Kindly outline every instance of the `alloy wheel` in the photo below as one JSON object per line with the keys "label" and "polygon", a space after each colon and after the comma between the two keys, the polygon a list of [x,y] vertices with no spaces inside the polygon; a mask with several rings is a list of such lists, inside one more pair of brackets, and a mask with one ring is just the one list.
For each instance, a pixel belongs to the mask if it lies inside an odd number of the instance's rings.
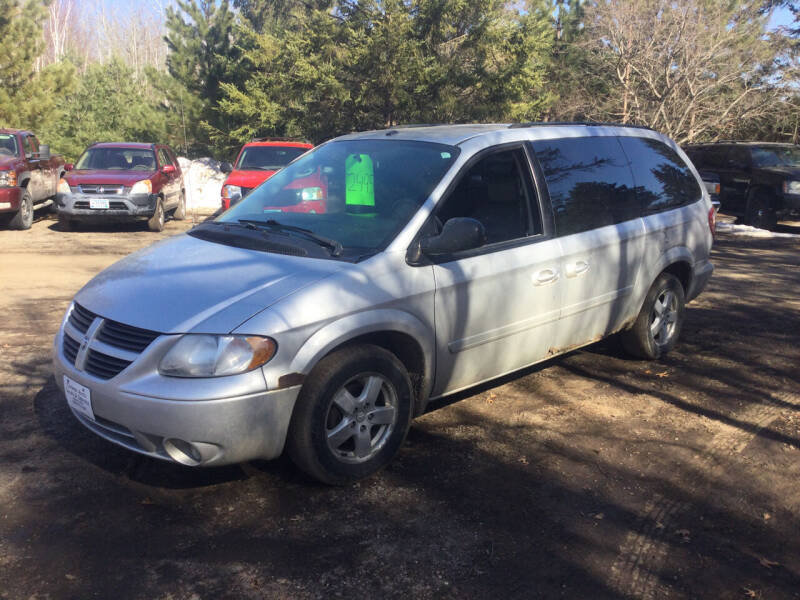
{"label": "alloy wheel", "polygon": [[650,332],[655,342],[661,346],[666,345],[671,339],[675,332],[678,315],[678,299],[676,294],[668,289],[664,289],[657,297],[651,313],[650,324]]}
{"label": "alloy wheel", "polygon": [[379,373],[364,373],[352,378],[333,395],[328,410],[325,421],[325,434],[328,447],[335,457],[343,462],[360,463],[368,461],[378,453],[392,434],[398,419],[398,394],[391,382]]}

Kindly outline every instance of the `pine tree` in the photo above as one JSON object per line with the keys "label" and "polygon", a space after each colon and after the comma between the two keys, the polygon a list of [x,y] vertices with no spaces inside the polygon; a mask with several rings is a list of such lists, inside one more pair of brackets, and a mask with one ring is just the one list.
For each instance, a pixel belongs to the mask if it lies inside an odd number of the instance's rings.
{"label": "pine tree", "polygon": [[0,37],[3,41],[0,51],[0,126],[30,128],[39,131],[58,118],[58,92],[71,90],[75,70],[68,64],[56,64],[41,70],[36,70],[36,60],[43,48],[42,28],[45,17],[46,2],[42,0],[0,0]]}
{"label": "pine tree", "polygon": [[166,13],[166,25],[168,33],[165,39],[168,47],[167,68],[172,77],[201,103],[199,118],[214,130],[227,130],[230,126],[216,109],[222,92],[222,85],[226,83],[236,85],[242,82],[243,76],[240,63],[241,53],[235,43],[236,27],[236,16],[229,4],[229,0],[176,0],[176,8],[168,7]]}

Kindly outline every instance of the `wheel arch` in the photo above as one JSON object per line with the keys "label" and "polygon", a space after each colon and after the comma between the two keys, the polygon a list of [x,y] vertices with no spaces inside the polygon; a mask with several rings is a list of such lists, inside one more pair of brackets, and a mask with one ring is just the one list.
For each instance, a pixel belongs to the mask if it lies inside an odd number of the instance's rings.
{"label": "wheel arch", "polygon": [[772,205],[777,201],[779,190],[763,183],[759,183],[750,187],[747,192],[745,211],[747,211],[751,202],[754,198],[763,196],[768,202],[771,208],[776,208]]}
{"label": "wheel arch", "polygon": [[411,378],[415,394],[414,416],[419,415],[424,411],[433,381],[433,360],[434,354],[433,333],[421,320],[407,312],[391,309],[387,309],[353,315],[338,320],[324,327],[311,336],[295,355],[290,367],[290,372],[308,375],[321,360],[333,352],[347,346],[359,344],[369,344],[376,345],[392,353],[403,363]]}
{"label": "wheel arch", "polygon": [[634,317],[639,314],[650,289],[658,277],[664,272],[668,272],[676,276],[687,294],[692,281],[694,260],[691,251],[686,246],[677,246],[670,249],[661,256],[659,260],[642,278],[637,287]]}

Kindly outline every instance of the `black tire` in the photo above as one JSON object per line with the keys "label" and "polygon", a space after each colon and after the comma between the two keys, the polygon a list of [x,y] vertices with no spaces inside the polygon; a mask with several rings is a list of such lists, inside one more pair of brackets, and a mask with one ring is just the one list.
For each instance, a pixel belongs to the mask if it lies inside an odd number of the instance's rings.
{"label": "black tire", "polygon": [[23,187],[22,196],[20,200],[20,206],[18,211],[12,218],[9,225],[11,229],[22,230],[26,230],[31,228],[33,221],[34,213],[32,197],[28,189]]}
{"label": "black tire", "polygon": [[60,231],[65,232],[71,231],[75,228],[75,224],[73,220],[67,214],[59,213],[58,216],[58,227]]}
{"label": "black tire", "polygon": [[298,467],[323,483],[341,485],[367,477],[386,466],[399,450],[407,434],[412,416],[413,394],[411,382],[404,366],[394,355],[380,347],[371,345],[359,345],[340,349],[325,357],[313,370],[302,387],[291,419],[287,442],[288,453]]}
{"label": "black tire", "polygon": [[747,205],[745,219],[747,224],[759,228],[767,230],[774,230],[778,223],[777,216],[768,196],[761,192],[754,192],[749,195]]}
{"label": "black tire", "polygon": [[679,337],[685,314],[685,293],[682,285],[675,275],[663,272],[651,286],[638,316],[632,327],[621,334],[620,338],[626,351],[636,357],[648,360],[657,360],[673,349]]}
{"label": "black tire", "polygon": [[186,217],[186,201],[185,192],[181,190],[178,205],[174,210],[172,217],[176,220],[184,220]]}
{"label": "black tire", "polygon": [[165,214],[162,199],[159,197],[157,201],[153,216],[148,219],[147,224],[150,231],[157,232],[163,231],[165,222]]}

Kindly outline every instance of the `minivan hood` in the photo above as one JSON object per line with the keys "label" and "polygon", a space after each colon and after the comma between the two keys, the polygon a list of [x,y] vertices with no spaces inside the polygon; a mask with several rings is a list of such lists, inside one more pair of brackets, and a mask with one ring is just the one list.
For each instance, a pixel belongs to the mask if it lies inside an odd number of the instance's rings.
{"label": "minivan hood", "polygon": [[111,170],[73,170],[65,175],[65,179],[70,186],[85,184],[109,184],[116,185],[131,186],[138,181],[151,178],[155,172],[153,171],[133,171]]}
{"label": "minivan hood", "polygon": [[287,256],[233,247],[202,240],[184,234],[155,244],[130,255],[103,271],[82,288],[75,297],[75,301],[100,316],[129,325],[162,333],[186,333],[190,331],[221,334],[229,332],[257,313],[297,290],[343,268],[347,264],[330,260]]}

